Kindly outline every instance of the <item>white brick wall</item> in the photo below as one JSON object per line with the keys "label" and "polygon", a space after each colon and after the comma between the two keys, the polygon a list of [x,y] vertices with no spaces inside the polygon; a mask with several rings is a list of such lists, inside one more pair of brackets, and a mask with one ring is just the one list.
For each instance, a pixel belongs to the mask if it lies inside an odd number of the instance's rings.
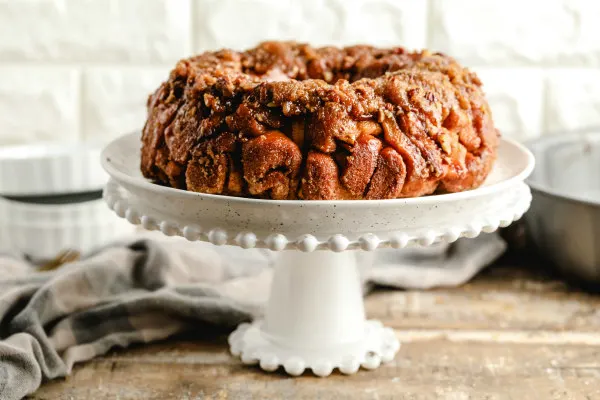
{"label": "white brick wall", "polygon": [[402,45],[412,48],[428,47],[454,56],[480,74],[498,125],[506,135],[524,139],[550,132],[600,125],[600,23],[600,1],[594,0],[534,0],[138,0],[0,0],[0,144],[75,138],[109,138],[140,127],[144,121],[144,103],[149,92],[164,78],[176,60],[196,52],[223,47],[245,48],[265,39],[295,39],[316,44],[350,44],[362,42],[378,45]]}
{"label": "white brick wall", "polygon": [[79,92],[80,74],[77,69],[49,66],[21,65],[17,66],[0,66],[0,139],[2,143],[20,143],[41,140],[51,140],[60,138],[71,139],[80,136],[80,123],[79,112],[80,96]]}
{"label": "white brick wall", "polygon": [[145,102],[147,95],[156,89],[169,73],[169,67],[165,68],[139,67],[106,66],[102,67],[90,67],[85,69],[83,77],[83,86],[81,102],[82,106],[82,131],[86,136],[93,137],[113,136],[130,132],[141,127],[146,116],[145,107]]}

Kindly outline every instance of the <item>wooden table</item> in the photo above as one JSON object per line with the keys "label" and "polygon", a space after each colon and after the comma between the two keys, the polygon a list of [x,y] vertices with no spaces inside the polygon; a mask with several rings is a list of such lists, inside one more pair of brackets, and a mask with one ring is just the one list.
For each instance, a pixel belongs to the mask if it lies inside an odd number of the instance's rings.
{"label": "wooden table", "polygon": [[267,374],[253,367],[247,367],[228,354],[225,336],[175,338],[163,343],[113,352],[106,356],[76,367],[69,378],[45,384],[31,399],[286,399],[481,399],[600,399],[600,297],[572,288],[531,264],[526,268],[509,257],[462,288],[426,291],[404,291],[378,290],[367,297],[366,304],[368,314],[394,328],[403,344],[395,360],[375,371],[362,371],[352,376],[333,375],[324,379],[306,375],[299,378],[291,378],[282,373]]}

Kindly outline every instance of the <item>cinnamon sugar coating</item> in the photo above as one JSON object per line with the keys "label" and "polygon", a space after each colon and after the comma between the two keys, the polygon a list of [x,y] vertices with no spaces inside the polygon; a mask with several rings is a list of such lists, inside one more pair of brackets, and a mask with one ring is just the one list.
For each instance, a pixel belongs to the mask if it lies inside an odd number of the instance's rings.
{"label": "cinnamon sugar coating", "polygon": [[401,48],[382,49],[366,46],[314,48],[308,45],[291,42],[266,42],[244,53],[227,50],[206,53],[178,62],[168,78],[147,100],[148,115],[142,136],[141,170],[144,176],[161,184],[197,192],[272,199],[389,199],[468,190],[480,186],[489,173],[495,159],[499,136],[477,76],[447,56],[427,51],[408,52]]}

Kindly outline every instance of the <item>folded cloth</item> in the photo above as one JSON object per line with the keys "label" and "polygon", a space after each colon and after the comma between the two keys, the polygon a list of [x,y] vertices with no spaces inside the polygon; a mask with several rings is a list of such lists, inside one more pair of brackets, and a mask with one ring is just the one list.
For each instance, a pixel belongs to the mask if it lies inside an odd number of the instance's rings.
{"label": "folded cloth", "polygon": [[[116,346],[125,347],[133,343],[145,343],[166,338],[176,333],[191,329],[199,331],[215,327],[229,329],[260,314],[268,296],[275,253],[261,250],[243,250],[232,247],[216,247],[209,245],[146,235],[129,241],[116,243],[99,250],[83,259],[50,272],[35,272],[34,267],[24,260],[13,256],[0,256],[0,400],[19,399],[35,391],[42,381],[68,375],[75,363],[91,359]],[[462,239],[450,245],[440,245],[422,249],[386,250],[375,252],[356,252],[365,268],[361,271],[366,287],[378,284],[407,289],[418,289],[462,284],[504,252],[505,244],[496,234],[487,234],[474,239]]]}

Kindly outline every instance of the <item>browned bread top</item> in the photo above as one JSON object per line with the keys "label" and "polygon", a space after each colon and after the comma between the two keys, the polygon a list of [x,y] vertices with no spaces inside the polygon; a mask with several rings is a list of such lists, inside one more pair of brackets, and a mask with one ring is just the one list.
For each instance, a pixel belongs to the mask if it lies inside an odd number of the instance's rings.
{"label": "browned bread top", "polygon": [[178,62],[167,80],[148,99],[148,119],[143,130],[141,168],[144,176],[164,185],[205,193],[276,199],[388,199],[467,190],[479,186],[488,175],[494,161],[499,137],[477,76],[446,55],[426,51],[408,52],[402,48],[380,49],[368,46],[314,48],[308,45],[291,42],[266,42],[244,53],[227,50],[206,53]]}

